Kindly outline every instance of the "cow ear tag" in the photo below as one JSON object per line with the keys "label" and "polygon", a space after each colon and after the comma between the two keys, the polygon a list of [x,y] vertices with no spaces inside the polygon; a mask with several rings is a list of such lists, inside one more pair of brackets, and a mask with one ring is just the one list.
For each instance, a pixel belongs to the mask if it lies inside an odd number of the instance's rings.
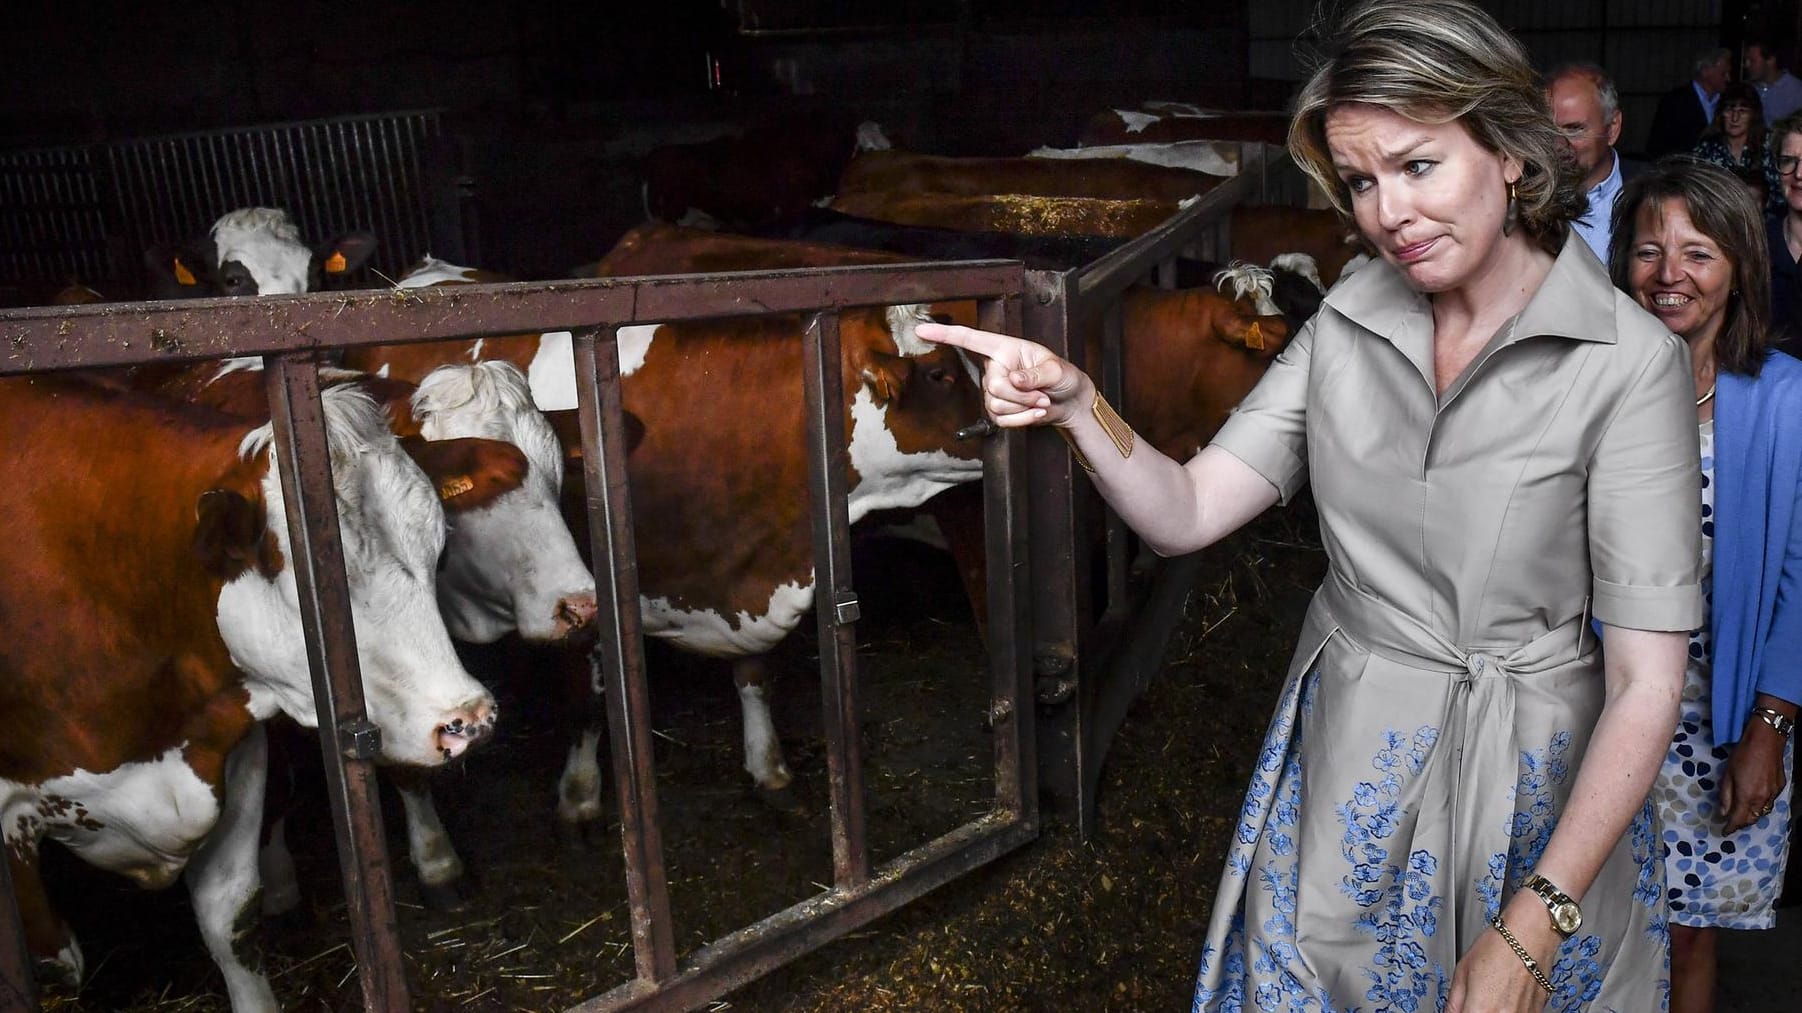
{"label": "cow ear tag", "polygon": [[325,260],[324,269],[326,273],[335,274],[344,273],[347,269],[347,261],[342,252],[335,251]]}
{"label": "cow ear tag", "polygon": [[1246,347],[1253,350],[1264,350],[1266,346],[1261,330],[1260,322],[1254,320],[1247,329],[1246,336]]}
{"label": "cow ear tag", "polygon": [[197,279],[179,257],[175,257],[173,264],[173,271],[176,281],[183,286],[194,286],[198,284]]}
{"label": "cow ear tag", "polygon": [[466,475],[457,475],[446,478],[439,483],[438,492],[441,500],[448,501],[471,491],[476,483]]}

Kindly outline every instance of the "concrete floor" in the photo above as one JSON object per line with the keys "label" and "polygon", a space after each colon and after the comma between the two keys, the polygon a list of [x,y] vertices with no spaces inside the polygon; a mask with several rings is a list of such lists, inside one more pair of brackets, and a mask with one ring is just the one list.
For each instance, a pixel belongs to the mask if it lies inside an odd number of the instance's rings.
{"label": "concrete floor", "polygon": [[1767,931],[1723,932],[1719,947],[1718,1013],[1797,1013],[1802,1010],[1802,907],[1792,906],[1778,910],[1776,927]]}

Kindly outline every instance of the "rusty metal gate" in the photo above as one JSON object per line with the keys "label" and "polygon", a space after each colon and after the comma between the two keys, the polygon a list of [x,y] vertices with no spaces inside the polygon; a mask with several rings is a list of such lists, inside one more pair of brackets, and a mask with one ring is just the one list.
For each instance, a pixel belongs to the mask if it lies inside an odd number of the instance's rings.
{"label": "rusty metal gate", "polygon": [[[722,994],[1032,840],[1038,833],[1038,787],[1028,645],[1025,435],[989,436],[984,452],[989,641],[995,797],[987,813],[874,869],[866,840],[855,633],[857,606],[850,568],[845,494],[848,459],[838,331],[839,314],[847,307],[974,299],[985,328],[1019,334],[1023,275],[1017,262],[977,262],[416,290],[403,301],[381,292],[23,310],[0,313],[0,375],[262,354],[264,358],[330,797],[365,1009],[403,1011],[409,1006],[372,768],[379,747],[365,711],[326,449],[318,370],[324,351],[354,346],[572,329],[599,614],[599,645],[624,846],[637,977],[576,1007],[584,1011],[691,1007]],[[620,325],[741,316],[747,305],[765,314],[805,314],[804,379],[821,675],[831,791],[834,882],[821,893],[678,959],[669,903],[650,735],[616,341]],[[0,1006],[31,1009],[32,972],[8,881],[0,884]]]}
{"label": "rusty metal gate", "polygon": [[460,262],[468,259],[470,183],[437,109],[315,120],[51,148],[0,152],[0,286],[59,286],[76,279],[105,289],[137,278],[139,257],[155,242],[176,243],[201,235],[223,213],[249,205],[287,209],[304,235],[324,239],[355,229],[373,230],[381,239],[369,266],[393,279],[428,251]]}

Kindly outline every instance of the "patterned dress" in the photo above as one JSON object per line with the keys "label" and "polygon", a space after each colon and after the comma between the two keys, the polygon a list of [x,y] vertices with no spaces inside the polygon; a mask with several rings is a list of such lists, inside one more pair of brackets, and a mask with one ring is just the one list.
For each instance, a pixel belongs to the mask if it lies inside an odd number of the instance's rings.
{"label": "patterned dress", "polygon": [[[1732,753],[1713,742],[1710,628],[1706,624],[1691,634],[1688,665],[1678,728],[1652,796],[1663,827],[1663,846],[1671,922],[1688,926],[1736,929],[1768,929],[1774,924],[1774,904],[1779,892],[1790,838],[1791,792],[1788,783],[1775,801],[1772,812],[1734,834],[1723,836],[1717,782]],[[1701,426],[1703,483],[1702,512],[1703,558],[1710,559],[1713,540],[1713,421]],[[1784,770],[1792,769],[1791,745],[1786,747]],[[1706,576],[1705,590],[1712,605],[1712,575]]]}
{"label": "patterned dress", "polygon": [[[1200,964],[1194,1003],[1197,1013],[1411,1013],[1444,1009],[1456,964],[1539,861],[1568,798],[1606,694],[1599,649],[1588,619],[1636,629],[1687,631],[1700,624],[1698,450],[1687,352],[1681,341],[1611,287],[1600,263],[1573,238],[1527,306],[1442,393],[1434,385],[1431,308],[1388,263],[1374,262],[1336,287],[1213,441],[1272,482],[1284,501],[1311,483],[1330,569],[1311,606],[1231,841]],[[1669,1002],[1665,887],[1651,805],[1639,811],[1583,898],[1584,926],[1553,958],[1551,1011],[1650,1013]]]}
{"label": "patterned dress", "polygon": [[1723,137],[1706,137],[1699,141],[1693,151],[1695,157],[1738,174],[1756,174],[1764,180],[1766,199],[1765,212],[1780,214],[1786,210],[1779,176],[1777,172],[1773,153],[1764,146],[1745,146],[1738,157],[1734,155]]}

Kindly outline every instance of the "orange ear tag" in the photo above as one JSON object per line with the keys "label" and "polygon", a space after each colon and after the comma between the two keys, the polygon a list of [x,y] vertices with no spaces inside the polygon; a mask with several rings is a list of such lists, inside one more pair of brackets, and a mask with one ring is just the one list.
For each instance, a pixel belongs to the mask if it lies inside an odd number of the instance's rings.
{"label": "orange ear tag", "polygon": [[186,267],[178,257],[174,262],[174,275],[178,283],[184,286],[197,286],[197,279]]}
{"label": "orange ear tag", "polygon": [[448,501],[471,491],[474,487],[474,481],[467,476],[459,475],[446,478],[440,484],[438,490],[441,500]]}
{"label": "orange ear tag", "polygon": [[336,251],[325,261],[324,268],[325,272],[332,274],[344,273],[347,269],[347,261],[342,253]]}
{"label": "orange ear tag", "polygon": [[1264,350],[1266,346],[1261,330],[1260,322],[1254,320],[1246,331],[1246,347],[1253,350]]}

